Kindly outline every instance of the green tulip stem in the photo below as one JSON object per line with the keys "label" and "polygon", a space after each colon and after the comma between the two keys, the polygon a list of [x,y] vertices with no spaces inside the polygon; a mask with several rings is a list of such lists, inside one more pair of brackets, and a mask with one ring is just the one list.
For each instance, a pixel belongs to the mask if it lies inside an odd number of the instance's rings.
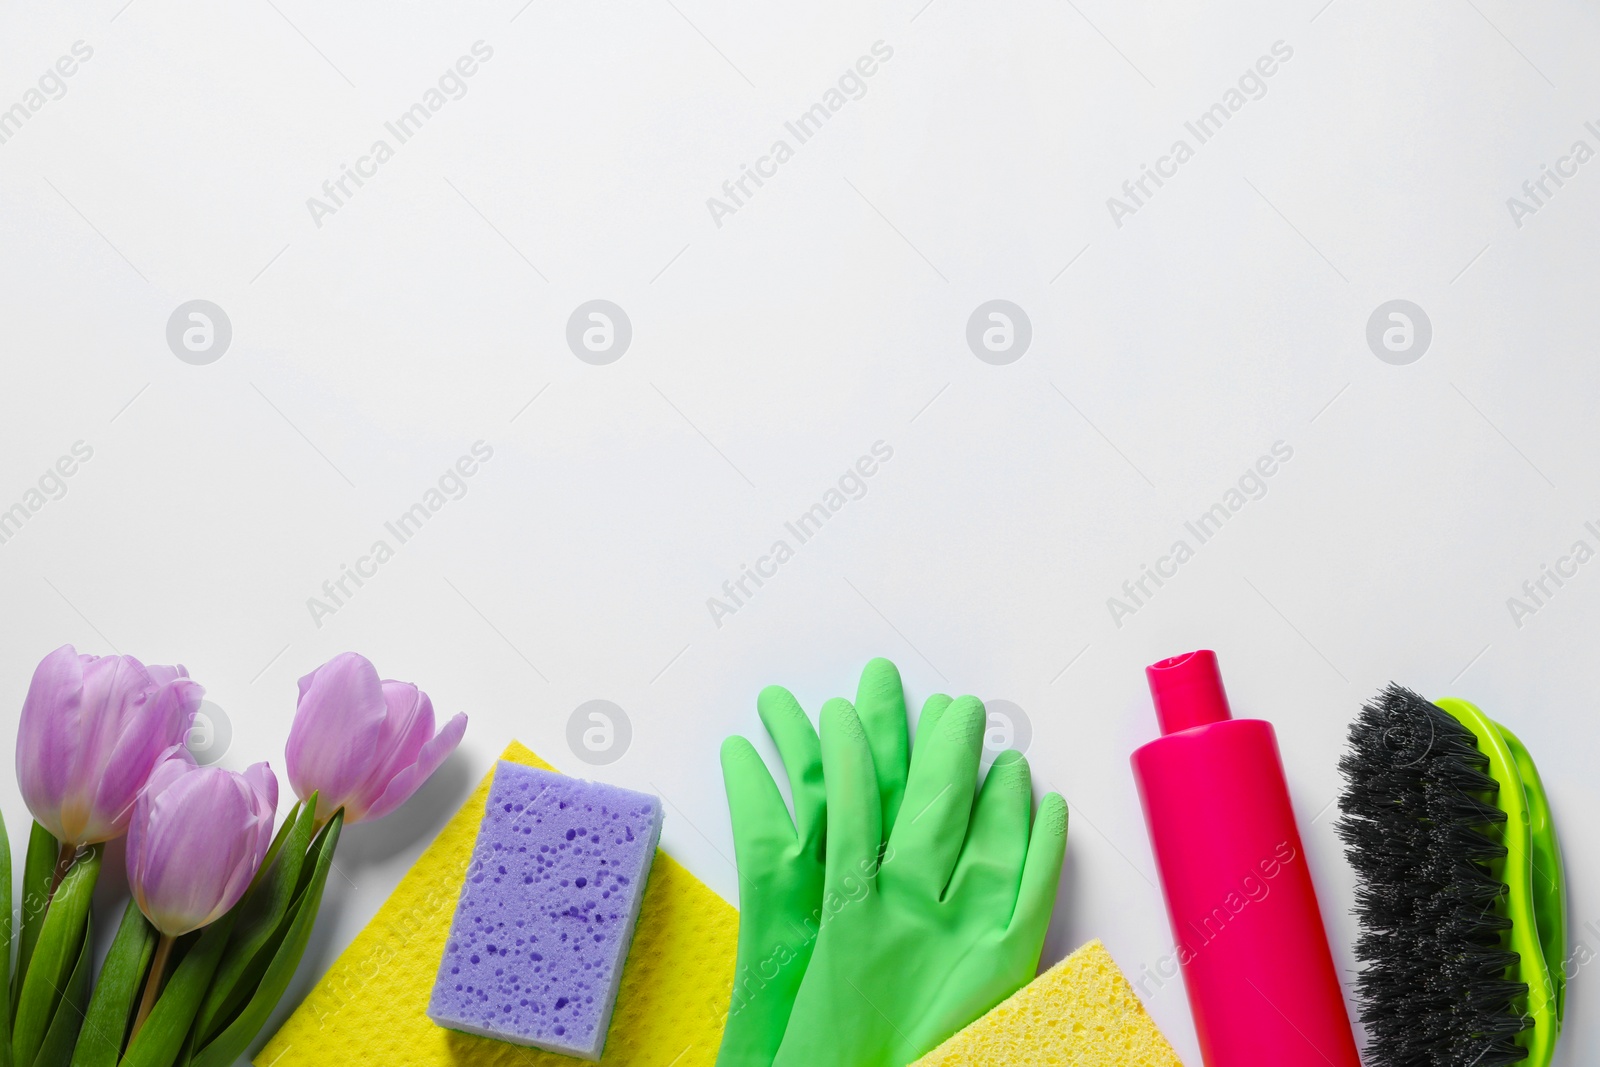
{"label": "green tulip stem", "polygon": [[342,806],[326,817],[321,817],[314,812],[313,816],[312,831],[313,837],[321,833],[324,827],[337,815],[343,814],[345,810]]}
{"label": "green tulip stem", "polygon": [[130,1045],[154,1007],[159,995],[168,961],[176,939],[172,936],[162,933],[157,944],[147,978],[142,999],[135,1018],[129,1038]]}
{"label": "green tulip stem", "polygon": [[78,846],[64,841],[60,844],[60,850],[57,862],[54,869],[50,891],[46,903],[53,898],[56,890],[72,865],[78,853]]}

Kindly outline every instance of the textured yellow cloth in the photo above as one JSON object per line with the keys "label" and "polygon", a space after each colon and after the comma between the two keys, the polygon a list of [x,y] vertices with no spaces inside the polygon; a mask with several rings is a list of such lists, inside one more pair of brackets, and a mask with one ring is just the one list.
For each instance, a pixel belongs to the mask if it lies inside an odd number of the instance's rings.
{"label": "textured yellow cloth", "polygon": [[[447,1030],[435,1025],[425,1013],[486,802],[492,772],[404,877],[381,909],[255,1057],[257,1067],[577,1067],[576,1059]],[[654,861],[601,1063],[618,1067],[711,1067],[715,1062],[735,970],[738,912],[666,854],[658,852]],[[501,759],[554,770],[525,747],[513,742]]]}
{"label": "textured yellow cloth", "polygon": [[1129,983],[1099,940],[1085,945],[920,1060],[912,1067],[1183,1067],[1178,1058],[1146,1012]]}

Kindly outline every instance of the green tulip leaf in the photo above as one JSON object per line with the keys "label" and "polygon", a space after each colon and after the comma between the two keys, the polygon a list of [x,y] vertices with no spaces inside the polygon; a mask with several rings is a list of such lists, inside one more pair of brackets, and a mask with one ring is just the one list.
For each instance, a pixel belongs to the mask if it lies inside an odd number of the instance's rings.
{"label": "green tulip leaf", "polygon": [[54,872],[60,856],[60,844],[41,824],[34,822],[31,829],[22,880],[21,921],[18,943],[17,978],[11,990],[11,1012],[14,1020],[23,982],[46,914]]}
{"label": "green tulip leaf", "polygon": [[158,940],[158,934],[133,901],[126,905],[120,926],[101,970],[71,1060],[71,1067],[116,1067],[121,1056],[133,1010]]}
{"label": "green tulip leaf", "polygon": [[[171,1067],[175,1060],[194,1021],[210,983],[220,962],[237,915],[236,909],[230,911],[201,931],[198,938],[176,967],[142,1026],[130,1041],[121,1062],[122,1067]],[[158,980],[158,976],[151,974],[146,981]]]}
{"label": "green tulip leaf", "polygon": [[342,812],[332,818],[312,845],[313,862],[305,887],[292,903],[286,916],[287,930],[250,1000],[221,1033],[194,1056],[189,1067],[231,1067],[257,1036],[285,992],[303,955],[316,919],[343,820]]}
{"label": "green tulip leaf", "polygon": [[235,908],[240,913],[232,937],[197,1018],[195,1032],[200,1042],[208,1041],[247,998],[270,961],[275,938],[292,903],[314,832],[315,795],[309,803],[296,806],[289,814],[251,888]]}
{"label": "green tulip leaf", "polygon": [[97,844],[79,857],[64,876],[45,912],[21,988],[12,1035],[14,1067],[34,1067],[49,1027],[59,1007],[85,943],[93,890],[100,870],[103,846]]}
{"label": "green tulip leaf", "polygon": [[184,1043],[177,1058],[172,1067],[191,1067],[193,1057],[195,1041],[195,1032],[193,1029],[186,1035]]}
{"label": "green tulip leaf", "polygon": [[10,999],[10,965],[13,928],[12,921],[12,874],[9,838],[2,814],[0,816],[0,902],[4,903],[0,910],[0,998],[4,999],[0,1006],[0,1067],[12,1067]]}
{"label": "green tulip leaf", "polygon": [[[303,802],[297,801],[286,814],[284,823],[280,827],[263,859],[262,869],[269,867],[280,852],[293,826],[301,813],[304,806]],[[257,881],[261,878],[258,872]]]}
{"label": "green tulip leaf", "polygon": [[43,1042],[33,1062],[33,1067],[68,1067],[84,1018],[84,1012],[90,998],[91,975],[93,963],[92,919],[87,919],[84,926],[84,933],[76,960]]}

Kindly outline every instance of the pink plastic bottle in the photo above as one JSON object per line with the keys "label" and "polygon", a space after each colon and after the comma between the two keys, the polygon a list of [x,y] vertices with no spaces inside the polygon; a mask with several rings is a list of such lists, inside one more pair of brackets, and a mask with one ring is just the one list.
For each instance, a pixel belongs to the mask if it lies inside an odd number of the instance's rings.
{"label": "pink plastic bottle", "polygon": [[1213,651],[1201,650],[1156,663],[1146,670],[1163,735],[1133,752],[1132,762],[1166,899],[1175,942],[1206,1067],[1360,1067],[1360,1061],[1290,801],[1273,727],[1265,721],[1232,718]]}

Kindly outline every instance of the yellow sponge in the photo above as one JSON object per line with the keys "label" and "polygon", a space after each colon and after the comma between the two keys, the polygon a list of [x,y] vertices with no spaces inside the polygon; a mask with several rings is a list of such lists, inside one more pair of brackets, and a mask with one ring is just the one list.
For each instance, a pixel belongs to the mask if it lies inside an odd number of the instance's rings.
{"label": "yellow sponge", "polygon": [[[391,1067],[570,1067],[577,1062],[567,1057],[443,1029],[427,1018],[426,1009],[488,794],[492,772],[412,867],[380,910],[255,1057],[256,1067],[325,1067],[328,1063]],[[616,1067],[713,1067],[719,1046],[734,973],[738,912],[667,855],[658,852],[643,899],[640,917],[622,980],[602,1063]],[[501,759],[555,770],[523,746],[512,743]]]}
{"label": "yellow sponge", "polygon": [[1151,1019],[1103,943],[1094,939],[918,1061],[912,1067],[1182,1067],[1181,1062]]}

